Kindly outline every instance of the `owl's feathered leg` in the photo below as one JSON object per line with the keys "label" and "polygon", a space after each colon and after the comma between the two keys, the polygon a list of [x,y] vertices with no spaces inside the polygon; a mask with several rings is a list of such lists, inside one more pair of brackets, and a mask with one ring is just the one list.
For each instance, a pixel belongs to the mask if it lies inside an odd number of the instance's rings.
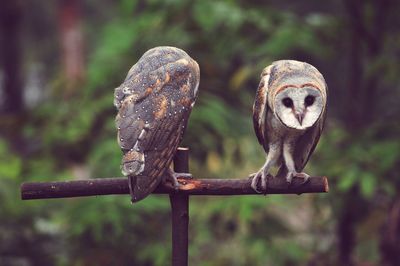
{"label": "owl's feathered leg", "polygon": [[179,186],[178,177],[182,178],[189,179],[193,178],[192,174],[188,173],[179,173],[175,172],[171,169],[169,168],[166,173],[165,177],[164,182],[170,181],[173,185],[175,189],[178,189],[180,185]]}
{"label": "owl's feathered leg", "polygon": [[[256,192],[261,193],[266,191],[267,185],[267,178],[269,174],[269,172],[272,166],[275,165],[279,158],[281,153],[280,150],[280,145],[270,145],[268,154],[267,155],[265,164],[264,164],[258,172],[250,175],[252,179],[251,186]],[[262,191],[258,190],[257,185],[260,181],[261,183],[261,187]]]}
{"label": "owl's feathered leg", "polygon": [[298,173],[295,168],[295,164],[293,158],[293,156],[294,142],[288,141],[289,142],[284,142],[283,147],[283,157],[288,171],[286,176],[286,180],[288,184],[291,184],[293,177],[303,178],[304,180],[302,184],[308,182],[310,176],[307,174],[303,172]]}

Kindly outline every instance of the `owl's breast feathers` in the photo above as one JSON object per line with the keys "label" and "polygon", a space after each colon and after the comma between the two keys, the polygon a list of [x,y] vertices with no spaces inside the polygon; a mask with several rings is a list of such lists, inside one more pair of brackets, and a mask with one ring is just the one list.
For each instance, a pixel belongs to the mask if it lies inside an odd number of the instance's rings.
{"label": "owl's breast feathers", "polygon": [[196,98],[199,81],[199,65],[183,51],[173,47],[157,47],[146,52],[130,70],[124,82],[115,91],[114,103],[119,111],[115,121],[118,131],[118,142],[124,154],[121,167],[124,174],[129,176],[134,182],[132,189],[133,193],[133,201],[138,201],[151,193],[160,182],[165,171],[170,165],[176,150],[183,136],[191,110]]}

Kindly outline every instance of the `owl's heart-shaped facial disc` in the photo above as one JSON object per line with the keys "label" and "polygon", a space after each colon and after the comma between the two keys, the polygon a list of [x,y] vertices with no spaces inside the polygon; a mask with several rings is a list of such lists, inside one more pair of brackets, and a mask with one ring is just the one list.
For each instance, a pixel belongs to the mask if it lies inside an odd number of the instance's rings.
{"label": "owl's heart-shaped facial disc", "polygon": [[323,97],[319,89],[311,85],[305,84],[301,86],[292,85],[285,85],[285,88],[280,91],[277,94],[274,100],[274,113],[281,122],[288,127],[300,130],[304,130],[314,125],[321,115],[324,105]]}

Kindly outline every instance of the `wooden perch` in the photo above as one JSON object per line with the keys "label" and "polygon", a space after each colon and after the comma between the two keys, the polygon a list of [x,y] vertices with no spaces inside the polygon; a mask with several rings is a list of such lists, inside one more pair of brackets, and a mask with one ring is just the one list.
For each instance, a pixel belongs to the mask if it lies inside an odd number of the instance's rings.
{"label": "wooden perch", "polygon": [[[22,200],[53,198],[75,197],[100,195],[121,194],[129,194],[128,182],[127,178],[101,178],[82,180],[63,181],[55,182],[26,182],[21,185],[21,196]],[[250,186],[251,181],[247,179],[177,179],[181,185],[177,191],[169,184],[160,184],[153,193],[156,194],[173,194],[198,195],[259,195]],[[291,194],[314,193],[329,192],[328,182],[326,177],[311,177],[307,183],[301,185],[302,179],[294,178],[292,183],[289,187],[284,179],[274,178],[269,178],[266,194]]]}
{"label": "wooden perch", "polygon": [[[178,178],[180,185],[179,189],[175,189],[171,184],[160,184],[153,193],[158,194],[170,194],[172,225],[172,266],[188,266],[188,236],[189,214],[189,195],[217,195],[221,196],[232,195],[260,195],[251,188],[251,179],[190,179]],[[21,184],[21,196],[22,200],[37,199],[75,197],[117,194],[129,194],[128,181],[127,177],[119,178],[104,178],[81,180],[50,182],[29,182]],[[326,177],[311,177],[307,183],[302,184],[303,180],[295,178],[290,186],[288,186],[285,179],[279,178],[268,178],[267,189],[266,194],[295,194],[329,192],[328,182]],[[189,171],[189,150],[186,148],[178,148],[177,152],[174,159],[174,171],[185,173]]]}

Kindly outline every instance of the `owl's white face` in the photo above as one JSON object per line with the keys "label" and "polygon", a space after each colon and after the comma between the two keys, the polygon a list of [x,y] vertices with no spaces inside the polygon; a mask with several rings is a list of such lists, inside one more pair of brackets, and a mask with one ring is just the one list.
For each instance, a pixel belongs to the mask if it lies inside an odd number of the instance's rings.
{"label": "owl's white face", "polygon": [[310,85],[304,84],[303,86],[297,87],[287,86],[276,95],[274,102],[274,112],[281,122],[288,127],[301,130],[304,130],[314,125],[319,118],[324,108],[325,103],[320,90]]}

